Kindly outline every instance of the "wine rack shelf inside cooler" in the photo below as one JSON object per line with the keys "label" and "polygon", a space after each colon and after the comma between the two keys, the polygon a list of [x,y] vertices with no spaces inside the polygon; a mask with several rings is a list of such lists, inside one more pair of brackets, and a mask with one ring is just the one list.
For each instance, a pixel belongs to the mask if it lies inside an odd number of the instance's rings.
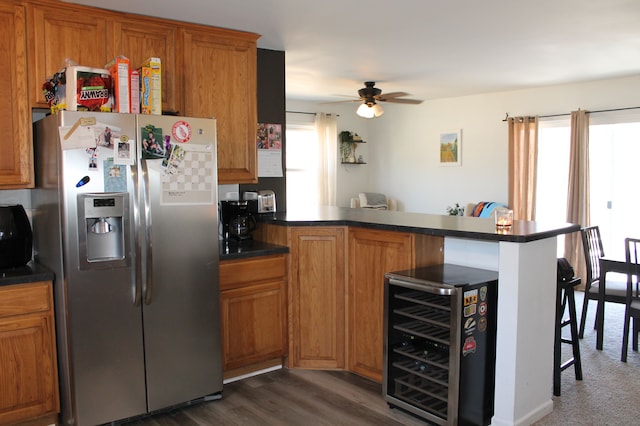
{"label": "wine rack shelf inside cooler", "polygon": [[392,311],[393,322],[392,331],[395,340],[400,340],[394,346],[391,358],[391,368],[394,373],[394,397],[446,421],[449,406],[450,355],[449,350],[451,334],[451,297],[400,288],[393,292],[391,305],[395,307]]}

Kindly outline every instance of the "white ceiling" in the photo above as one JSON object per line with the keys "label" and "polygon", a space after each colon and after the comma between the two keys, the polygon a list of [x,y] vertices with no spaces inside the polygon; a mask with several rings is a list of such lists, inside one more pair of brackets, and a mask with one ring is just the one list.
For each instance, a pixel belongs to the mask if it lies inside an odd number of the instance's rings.
{"label": "white ceiling", "polygon": [[374,80],[383,92],[406,91],[412,98],[431,99],[618,77],[640,74],[640,0],[536,0],[527,2],[500,0],[376,0],[360,1],[338,0],[170,0],[67,0],[75,3],[253,32],[261,35],[257,47],[286,51],[286,94],[288,98],[328,101],[355,97],[365,80]]}

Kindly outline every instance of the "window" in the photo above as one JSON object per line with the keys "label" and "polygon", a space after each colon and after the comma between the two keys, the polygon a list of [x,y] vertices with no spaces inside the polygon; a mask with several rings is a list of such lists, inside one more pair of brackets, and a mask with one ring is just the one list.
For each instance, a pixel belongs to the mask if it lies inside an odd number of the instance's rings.
{"label": "window", "polygon": [[[640,237],[640,222],[637,217],[640,206],[640,200],[636,194],[636,172],[640,159],[640,111],[591,113],[589,119],[590,206],[591,224],[600,227],[605,252],[609,257],[624,259],[624,237]],[[554,120],[541,119],[539,124],[538,147],[538,165],[536,203],[536,221],[566,221],[567,188],[569,161],[570,119]],[[562,255],[564,244],[560,238],[558,256]]]}
{"label": "window", "polygon": [[[538,131],[538,168],[536,184],[536,206],[535,211],[536,221],[553,223],[566,222],[567,212],[567,195],[570,147],[570,119],[560,120],[540,120]],[[564,257],[564,236],[559,236],[558,241],[558,257]]]}
{"label": "window", "polygon": [[286,153],[286,173],[287,211],[318,205],[318,191],[314,190],[318,187],[317,157],[318,147],[313,115],[307,115],[295,114],[295,117],[287,118],[286,135],[287,146]]}

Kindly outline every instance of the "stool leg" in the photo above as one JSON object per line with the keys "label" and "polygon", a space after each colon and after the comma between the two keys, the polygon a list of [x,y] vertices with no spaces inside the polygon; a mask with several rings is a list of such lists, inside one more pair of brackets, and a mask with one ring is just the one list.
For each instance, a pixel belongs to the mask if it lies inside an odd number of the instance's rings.
{"label": "stool leg", "polygon": [[582,380],[582,372],[580,352],[579,343],[576,311],[575,300],[574,287],[570,287],[564,291],[568,297],[570,324],[570,328],[574,361],[575,376],[577,380]]}
{"label": "stool leg", "polygon": [[584,335],[585,326],[587,313],[587,309],[589,300],[588,296],[585,292],[583,303],[581,318],[579,330],[579,338],[582,339]]}
{"label": "stool leg", "polygon": [[555,323],[554,344],[553,380],[553,393],[556,397],[561,395],[561,389],[560,376],[561,370],[560,366],[561,362],[561,324],[563,312],[561,311],[562,301],[562,291],[560,286],[557,286],[556,297]]}

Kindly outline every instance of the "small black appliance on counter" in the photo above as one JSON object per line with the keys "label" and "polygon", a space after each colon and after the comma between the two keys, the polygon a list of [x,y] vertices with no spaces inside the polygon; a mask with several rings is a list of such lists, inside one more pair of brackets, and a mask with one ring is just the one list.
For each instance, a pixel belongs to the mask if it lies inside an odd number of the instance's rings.
{"label": "small black appliance on counter", "polygon": [[31,260],[32,254],[32,231],[28,217],[22,205],[0,205],[0,268],[9,268],[22,266],[26,264]]}
{"label": "small black appliance on counter", "polygon": [[224,200],[220,202],[220,221],[222,229],[222,237],[225,241],[232,240],[243,241],[252,239],[251,233],[257,226],[256,220],[249,210],[247,200]]}

